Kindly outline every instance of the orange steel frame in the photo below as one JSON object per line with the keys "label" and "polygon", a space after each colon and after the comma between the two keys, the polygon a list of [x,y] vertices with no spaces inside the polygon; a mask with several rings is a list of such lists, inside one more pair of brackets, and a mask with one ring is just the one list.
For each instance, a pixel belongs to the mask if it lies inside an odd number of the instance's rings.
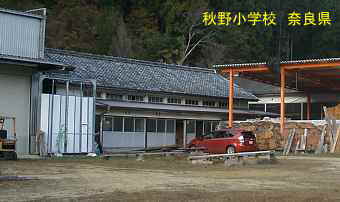
{"label": "orange steel frame", "polygon": [[[280,130],[282,135],[284,133],[285,125],[285,97],[286,75],[286,71],[311,70],[325,68],[335,67],[340,66],[340,62],[336,62],[332,63],[310,64],[281,64],[280,67]],[[233,127],[233,109],[234,87],[234,75],[238,73],[247,72],[268,72],[270,68],[266,65],[256,65],[251,67],[239,67],[235,68],[231,66],[221,70],[220,73],[229,74],[229,102],[228,123],[228,127]],[[310,120],[311,116],[311,97],[309,93],[307,95],[307,119]]]}

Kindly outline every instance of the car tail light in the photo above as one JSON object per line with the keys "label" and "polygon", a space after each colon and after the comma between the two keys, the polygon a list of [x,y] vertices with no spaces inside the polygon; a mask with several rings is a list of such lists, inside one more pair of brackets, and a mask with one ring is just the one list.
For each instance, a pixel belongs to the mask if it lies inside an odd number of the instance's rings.
{"label": "car tail light", "polygon": [[239,136],[238,139],[242,145],[244,142],[244,137],[243,136]]}

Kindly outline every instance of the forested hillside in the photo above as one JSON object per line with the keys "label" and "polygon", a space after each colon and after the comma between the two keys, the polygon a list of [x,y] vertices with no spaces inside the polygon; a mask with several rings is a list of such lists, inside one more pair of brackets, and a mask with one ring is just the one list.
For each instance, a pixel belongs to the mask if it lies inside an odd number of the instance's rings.
{"label": "forested hillside", "polygon": [[[280,40],[281,59],[295,59],[329,57],[340,57],[340,25],[336,21],[338,8],[340,11],[340,2],[336,0],[280,0],[252,0],[212,0],[208,1],[202,0],[0,0],[0,7],[11,9],[26,10],[43,7],[48,8],[47,39],[47,47],[81,51],[93,53],[172,63],[209,67],[213,64],[244,62],[270,61],[273,56],[277,54]],[[255,11],[273,11],[281,15],[281,27],[277,18],[278,25],[265,27],[261,25],[204,26],[202,22],[202,13],[207,11],[220,11],[241,12],[245,14]],[[303,13],[309,11],[317,13],[323,11],[331,12],[332,24],[327,26],[301,26],[291,27],[287,25],[287,13],[294,11]]]}

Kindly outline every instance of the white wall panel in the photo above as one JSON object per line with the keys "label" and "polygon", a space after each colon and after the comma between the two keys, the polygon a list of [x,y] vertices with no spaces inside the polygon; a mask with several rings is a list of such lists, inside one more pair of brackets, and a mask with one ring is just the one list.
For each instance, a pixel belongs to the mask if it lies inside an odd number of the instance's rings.
{"label": "white wall panel", "polygon": [[74,153],[75,149],[75,128],[75,97],[73,96],[69,96],[68,105],[68,110],[67,127],[67,152],[70,153]]}
{"label": "white wall panel", "polygon": [[[74,153],[87,152],[93,152],[94,150],[93,144],[94,140],[93,125],[93,98],[84,98],[73,96],[69,96],[68,101],[68,106],[66,106],[66,96],[58,95],[53,95],[43,94],[41,100],[41,118],[41,127],[47,134],[46,142],[48,145],[48,153],[54,153],[58,152],[57,141],[58,134],[61,132],[66,132],[66,136],[61,143],[60,148],[60,152]],[[64,151],[64,141],[66,137],[67,147]],[[67,124],[67,131],[64,130]],[[68,109],[66,118],[66,108]]]}
{"label": "white wall panel", "polygon": [[[60,96],[56,95],[53,95],[52,97],[53,101],[52,108],[53,106],[53,111],[51,115],[52,117],[52,133],[51,135],[52,141],[48,142],[52,145],[49,145],[52,153],[58,152],[57,142],[57,138],[58,134],[60,131],[60,105],[61,101]],[[60,150],[63,149],[61,146],[59,149]]]}
{"label": "white wall panel", "polygon": [[80,97],[76,97],[75,108],[75,151],[73,152],[78,153],[80,152],[80,148],[81,126],[81,99]]}
{"label": "white wall panel", "polygon": [[87,114],[88,106],[88,98],[86,97],[82,99],[82,121],[81,126],[82,130],[81,137],[81,152],[87,152],[88,144],[88,135],[87,137],[88,129],[88,112]]}
{"label": "white wall panel", "polygon": [[94,128],[93,122],[94,117],[92,116],[93,112],[94,100],[94,98],[90,97],[88,99],[88,114],[89,112],[88,121],[88,149],[86,150],[90,151],[95,150],[94,143],[94,135],[96,134],[92,134],[92,132]]}

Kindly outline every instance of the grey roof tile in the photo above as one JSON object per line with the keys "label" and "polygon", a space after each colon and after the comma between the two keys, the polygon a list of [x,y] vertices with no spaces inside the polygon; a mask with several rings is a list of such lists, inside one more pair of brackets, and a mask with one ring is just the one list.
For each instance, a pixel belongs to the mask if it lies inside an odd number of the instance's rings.
{"label": "grey roof tile", "polygon": [[[227,79],[216,73],[216,71],[211,69],[173,65],[154,62],[150,62],[124,58],[97,55],[53,49],[46,49],[45,56],[51,61],[62,63],[76,68],[71,72],[71,76],[78,79],[97,79],[97,86],[104,87],[140,90],[146,91],[161,92],[185,94],[201,96],[220,97],[228,97],[229,84]],[[252,94],[235,85],[235,98],[248,99],[258,99]]]}

